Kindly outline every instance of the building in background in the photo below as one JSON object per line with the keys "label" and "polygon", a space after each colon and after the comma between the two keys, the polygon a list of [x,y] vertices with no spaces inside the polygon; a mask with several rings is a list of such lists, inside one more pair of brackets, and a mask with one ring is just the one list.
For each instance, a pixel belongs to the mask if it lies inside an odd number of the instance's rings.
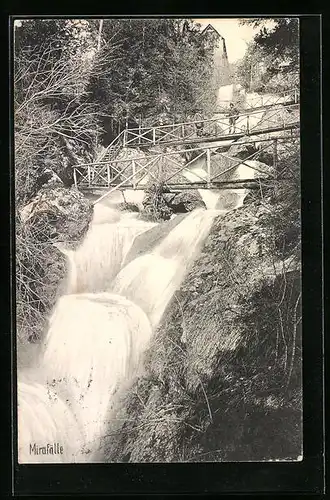
{"label": "building in background", "polygon": [[214,77],[217,85],[219,86],[228,85],[232,83],[232,78],[227,52],[225,38],[209,23],[202,32],[202,34],[207,34],[212,42],[215,43],[214,54]]}

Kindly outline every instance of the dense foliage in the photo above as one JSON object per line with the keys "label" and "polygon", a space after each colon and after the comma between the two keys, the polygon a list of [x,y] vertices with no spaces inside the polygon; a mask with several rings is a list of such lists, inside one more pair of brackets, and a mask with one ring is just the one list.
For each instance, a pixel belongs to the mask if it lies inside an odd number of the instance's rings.
{"label": "dense foliage", "polygon": [[104,21],[102,35],[102,52],[107,52],[109,46],[115,46],[116,63],[112,65],[101,75],[94,78],[90,85],[91,99],[101,104],[104,121],[111,128],[114,135],[125,125],[125,121],[149,123],[156,122],[160,114],[165,114],[170,121],[174,120],[200,109],[207,113],[213,109],[216,96],[211,77],[213,69],[212,48],[206,35],[202,35],[199,26],[187,20],[169,19],[129,19],[125,20],[109,19]]}
{"label": "dense foliage", "polygon": [[23,203],[33,196],[37,189],[37,179],[42,173],[43,166],[52,167],[68,186],[72,183],[71,166],[83,157],[87,160],[93,155],[102,128],[105,132],[105,141],[110,140],[129,122],[143,120],[148,123],[157,121],[160,114],[164,114],[171,121],[200,109],[207,113],[213,111],[216,95],[211,76],[213,70],[212,47],[207,35],[202,35],[199,25],[187,20],[167,19],[106,19],[101,25],[99,20],[33,19],[23,21],[15,29],[15,85],[14,89],[15,109],[15,148],[17,179],[17,200]]}
{"label": "dense foliage", "polygon": [[39,190],[38,179],[42,176],[45,167],[53,169],[62,179],[66,185],[72,184],[71,165],[79,159],[91,156],[99,127],[96,115],[97,107],[87,101],[86,87],[91,74],[101,70],[102,64],[98,58],[86,57],[86,49],[89,44],[84,37],[78,37],[78,43],[74,42],[76,30],[75,25],[65,20],[26,20],[15,30],[14,86],[15,144],[16,199],[19,205],[28,201]]}
{"label": "dense foliage", "polygon": [[[66,195],[64,190],[73,184],[72,168],[74,164],[91,161],[95,157],[102,132],[106,132],[110,141],[129,121],[141,119],[155,121],[161,113],[174,120],[175,115],[195,112],[197,106],[206,112],[213,107],[215,94],[212,90],[212,45],[201,33],[200,26],[188,20],[166,19],[110,19],[101,21],[96,19],[27,19],[14,24],[14,69],[15,182],[18,285],[17,289],[18,325],[24,338],[38,338],[45,318],[54,304],[56,285],[65,271],[57,265],[58,255],[47,235],[63,222],[60,206],[69,199],[73,212],[66,215],[72,221],[63,237],[66,242],[76,239],[75,224],[79,227],[80,217],[88,224],[84,202],[75,205],[75,194],[71,191]],[[61,188],[50,207],[37,197],[48,178],[54,178]],[[31,201],[40,217],[42,229],[32,219],[26,220],[22,217],[22,211]]]}
{"label": "dense foliage", "polygon": [[290,89],[299,85],[299,20],[296,18],[272,18],[274,26],[268,28],[266,19],[257,19],[241,20],[242,24],[252,25],[256,28],[260,28],[253,40],[249,45],[246,53],[243,59],[237,64],[236,71],[241,84],[249,90],[258,92],[263,91],[278,91]]}

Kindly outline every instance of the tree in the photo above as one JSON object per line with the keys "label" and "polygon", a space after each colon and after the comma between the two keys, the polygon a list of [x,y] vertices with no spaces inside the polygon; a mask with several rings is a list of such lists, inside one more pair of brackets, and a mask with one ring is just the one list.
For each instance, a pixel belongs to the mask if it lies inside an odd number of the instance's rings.
{"label": "tree", "polygon": [[267,19],[256,19],[242,20],[242,24],[249,24],[260,28],[254,39],[257,45],[264,50],[265,54],[271,55],[276,60],[289,62],[292,68],[296,68],[299,63],[299,18],[275,18],[271,20],[276,24],[273,28],[266,27]]}
{"label": "tree", "polygon": [[18,203],[24,203],[35,194],[38,187],[38,180],[45,166],[53,168],[66,184],[72,184],[72,170],[70,166],[85,155],[92,155],[99,128],[95,103],[88,102],[87,86],[91,75],[100,72],[104,63],[89,49],[93,48],[93,35],[88,38],[87,34],[92,32],[89,25],[83,24],[78,29],[73,20],[24,20],[21,27],[15,29],[14,89],[15,139],[16,194]]}
{"label": "tree", "polygon": [[109,119],[114,136],[128,121],[149,123],[156,120],[159,114],[165,113],[172,119],[194,111],[196,107],[212,109],[215,101],[215,94],[210,77],[213,63],[211,50],[206,43],[206,37],[201,36],[200,26],[189,20],[167,19],[130,19],[124,20],[108,19],[103,22],[102,37],[102,51],[106,55],[108,44],[115,47],[116,63],[109,67],[107,72],[93,80],[90,85],[91,99],[101,103],[105,120]]}
{"label": "tree", "polygon": [[299,20],[296,18],[276,18],[272,19],[274,26],[269,28],[267,25],[268,19],[243,19],[240,23],[251,25],[256,28],[260,28],[249,46],[245,56],[238,66],[238,70],[239,78],[247,89],[259,91],[275,91],[291,89],[294,86],[298,85],[299,79]]}

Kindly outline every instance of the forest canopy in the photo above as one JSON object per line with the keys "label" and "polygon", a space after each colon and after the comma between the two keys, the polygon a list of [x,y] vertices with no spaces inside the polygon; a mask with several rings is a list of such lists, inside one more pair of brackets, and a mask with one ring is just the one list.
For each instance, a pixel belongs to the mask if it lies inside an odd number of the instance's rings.
{"label": "forest canopy", "polygon": [[[126,121],[153,120],[161,113],[167,114],[171,119],[193,113],[198,109],[209,112],[215,107],[216,91],[212,78],[213,70],[213,49],[207,34],[202,34],[201,25],[186,19],[131,19],[77,20],[55,19],[47,20],[34,19],[23,21],[21,26],[15,29],[15,40],[16,72],[20,73],[23,53],[26,66],[43,69],[39,75],[31,74],[15,84],[15,93],[23,100],[27,89],[37,83],[46,85],[44,73],[44,50],[51,50],[51,56],[47,54],[48,69],[57,61],[67,66],[68,72],[75,68],[71,84],[76,98],[79,93],[80,101],[84,100],[98,112],[99,126],[111,128],[116,135]],[[63,104],[63,94],[68,93],[66,88],[61,88],[62,96],[51,95],[52,100],[42,99],[42,104],[54,108],[59,101]]]}
{"label": "forest canopy", "polygon": [[299,18],[272,18],[272,27],[267,24],[268,19],[252,18],[250,19],[242,19],[240,24],[252,26],[257,29],[254,39],[249,43],[246,53],[242,60],[237,63],[236,68],[236,74],[241,84],[248,90],[259,92],[268,92],[289,90],[299,85]]}

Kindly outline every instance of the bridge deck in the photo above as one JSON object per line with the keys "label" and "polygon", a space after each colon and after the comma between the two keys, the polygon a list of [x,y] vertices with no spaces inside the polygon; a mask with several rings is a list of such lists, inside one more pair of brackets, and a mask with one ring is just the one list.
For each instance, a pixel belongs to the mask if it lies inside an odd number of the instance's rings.
{"label": "bridge deck", "polygon": [[[225,142],[227,141],[234,142],[243,137],[250,136],[257,136],[266,134],[279,132],[287,130],[291,130],[296,129],[300,127],[300,123],[296,121],[289,124],[283,126],[266,128],[264,129],[252,129],[248,132],[240,132],[231,134],[215,136],[207,137],[209,136],[202,136],[192,139],[184,139],[175,141],[161,142],[161,146],[177,146],[190,144],[191,145],[203,143],[216,142]],[[141,149],[150,147],[150,143],[141,143],[137,146]]]}
{"label": "bridge deck", "polygon": [[[293,105],[298,104],[298,99],[292,98],[294,99],[284,102],[277,102],[268,104],[264,104],[259,106],[252,106],[245,108],[243,108],[241,112],[244,113],[260,112],[269,110],[269,109],[280,106],[289,107]],[[213,113],[216,115],[222,115],[228,113],[228,108],[223,108],[219,110],[219,108]]]}
{"label": "bridge deck", "polygon": [[[253,112],[246,111],[238,115],[235,125],[229,123],[229,119],[214,119],[178,124],[124,130],[107,149],[117,152],[124,147],[136,147],[147,150],[143,156],[125,159],[103,157],[92,163],[74,165],[73,172],[75,186],[85,190],[102,189],[107,190],[109,194],[117,190],[131,189],[136,190],[144,190],[149,182],[157,182],[161,178],[165,185],[172,190],[201,189],[232,189],[247,188],[252,189],[271,184],[277,171],[278,147],[284,142],[294,142],[299,135],[299,105],[286,103],[286,108],[294,112],[283,112],[276,103],[260,108],[253,108]],[[243,160],[224,153],[226,149],[244,136],[249,143],[260,143],[253,154]],[[254,161],[247,163],[248,160],[256,160],[266,149],[273,160],[273,171],[263,172]],[[243,164],[248,168],[250,179],[232,180],[232,173]],[[189,146],[183,149],[166,151],[166,146]],[[274,111],[260,116],[260,112],[271,107]],[[196,159],[199,159],[199,171],[188,171],[196,166]],[[153,151],[152,147],[165,146],[165,150]],[[216,152],[218,156],[217,160],[211,155]],[[204,128],[196,127],[202,123]]]}

